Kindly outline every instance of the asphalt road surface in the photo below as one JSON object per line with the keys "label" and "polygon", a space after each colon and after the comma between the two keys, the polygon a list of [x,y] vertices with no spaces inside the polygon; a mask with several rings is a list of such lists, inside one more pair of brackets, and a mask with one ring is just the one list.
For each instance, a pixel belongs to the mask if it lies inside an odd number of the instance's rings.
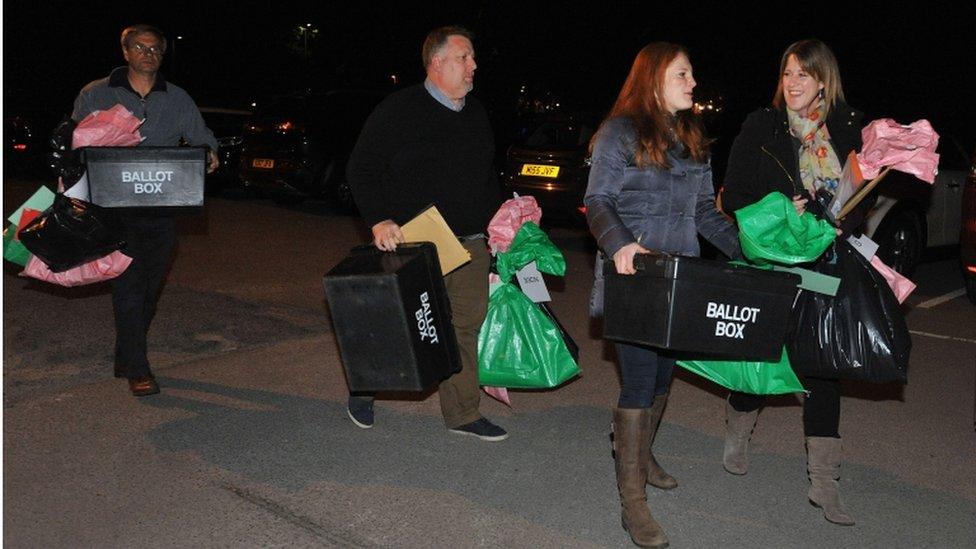
{"label": "asphalt road surface", "polygon": [[[112,316],[107,285],[64,289],[17,277],[17,268],[5,263],[3,283],[3,542],[6,547],[486,547],[631,547],[622,529],[607,432],[619,382],[610,353],[589,328],[585,309],[592,276],[593,244],[585,232],[569,227],[552,227],[549,234],[568,259],[565,279],[548,278],[555,311],[580,346],[583,376],[554,391],[513,391],[511,409],[483,394],[481,411],[511,432],[510,440],[495,444],[452,435],[443,428],[436,394],[378,400],[376,426],[364,432],[345,417],[345,383],[322,290],[322,275],[366,236],[359,220],[315,203],[285,209],[268,200],[209,198],[205,215],[180,218],[181,241],[150,336],[150,357],[163,393],[138,400],[111,374]],[[914,278],[920,285],[906,306],[914,347],[907,386],[844,383],[841,428],[846,452],[841,487],[857,526],[830,525],[807,501],[800,401],[791,395],[770,399],[754,434],[748,475],[733,477],[721,468],[724,390],[690,373],[678,371],[655,449],[659,460],[680,482],[671,493],[648,488],[649,505],[676,547],[971,547],[976,545],[976,433],[973,426],[976,379],[976,308],[957,294],[963,283],[952,258],[922,265]],[[38,183],[5,181],[5,216]]]}

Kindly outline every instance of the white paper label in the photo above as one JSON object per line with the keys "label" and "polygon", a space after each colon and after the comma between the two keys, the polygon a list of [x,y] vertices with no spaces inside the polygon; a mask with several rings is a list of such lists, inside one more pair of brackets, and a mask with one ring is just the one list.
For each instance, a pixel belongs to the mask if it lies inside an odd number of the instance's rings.
{"label": "white paper label", "polygon": [[536,303],[552,301],[546,286],[542,275],[538,269],[535,260],[516,273],[516,277],[521,288],[524,294]]}
{"label": "white paper label", "polygon": [[855,238],[853,235],[848,237],[847,241],[850,244],[869,261],[874,257],[879,247],[880,246],[864,234],[859,238]]}

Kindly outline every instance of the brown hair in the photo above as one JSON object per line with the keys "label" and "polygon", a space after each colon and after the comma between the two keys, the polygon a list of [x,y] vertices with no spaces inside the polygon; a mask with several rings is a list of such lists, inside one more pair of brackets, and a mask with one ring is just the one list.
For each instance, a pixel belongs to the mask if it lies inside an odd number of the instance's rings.
{"label": "brown hair", "polygon": [[803,70],[824,84],[823,97],[826,115],[838,101],[845,101],[842,86],[839,67],[836,58],[830,48],[820,40],[808,39],[795,42],[788,47],[782,55],[778,83],[772,102],[775,108],[782,110],[784,104],[783,75],[788,59],[791,55],[796,57],[798,63]]}
{"label": "brown hair", "polygon": [[[640,144],[635,154],[636,166],[643,168],[650,166],[670,168],[666,154],[675,137],[685,145],[689,156],[697,162],[707,161],[709,144],[697,116],[687,111],[678,112],[673,116],[667,111],[663,101],[664,84],[667,66],[681,53],[688,57],[687,49],[679,45],[662,42],[656,42],[647,45],[638,53],[620,92],[605,121],[617,117],[628,117],[635,126]],[[599,131],[590,145],[591,152]]]}
{"label": "brown hair", "polygon": [[457,35],[462,36],[473,42],[474,36],[472,32],[460,26],[445,26],[433,30],[429,32],[422,46],[422,55],[423,65],[425,69],[429,67],[434,57],[437,53],[447,42],[450,36]]}

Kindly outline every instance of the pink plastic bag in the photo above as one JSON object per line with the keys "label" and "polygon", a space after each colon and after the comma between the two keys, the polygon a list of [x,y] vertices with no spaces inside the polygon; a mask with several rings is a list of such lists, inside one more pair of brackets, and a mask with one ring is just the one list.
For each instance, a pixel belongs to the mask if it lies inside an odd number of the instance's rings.
{"label": "pink plastic bag", "polygon": [[73,133],[72,140],[72,149],[88,146],[133,146],[138,144],[143,140],[137,129],[143,122],[138,119],[121,104],[117,104],[109,109],[101,111],[94,111],[79,122]]}
{"label": "pink plastic bag", "polygon": [[123,273],[132,262],[132,258],[117,250],[103,257],[59,273],[52,272],[45,263],[35,256],[31,257],[20,276],[28,277],[63,286],[70,287],[90,284],[112,279]]}
{"label": "pink plastic bag", "polygon": [[875,255],[870,262],[873,267],[883,276],[888,283],[896,297],[899,303],[903,303],[906,298],[913,292],[916,287],[914,283],[885,264]]}
{"label": "pink plastic bag", "polygon": [[911,174],[922,180],[933,184],[938,170],[939,155],[935,152],[940,138],[926,119],[919,120],[909,125],[902,125],[891,119],[880,119],[871,122],[862,131],[863,146],[857,157],[863,176],[867,179],[874,179],[883,167],[888,166],[896,170]]}
{"label": "pink plastic bag", "polygon": [[533,196],[517,196],[504,202],[488,224],[488,244],[494,252],[503,252],[507,250],[519,229],[525,222],[530,221],[539,224],[541,220],[542,212]]}

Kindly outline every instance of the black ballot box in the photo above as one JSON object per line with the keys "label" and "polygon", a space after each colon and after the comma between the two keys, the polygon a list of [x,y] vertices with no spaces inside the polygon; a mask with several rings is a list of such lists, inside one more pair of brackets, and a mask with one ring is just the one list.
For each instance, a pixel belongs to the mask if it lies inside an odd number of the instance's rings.
{"label": "black ballot box", "polygon": [[715,357],[773,361],[780,360],[792,306],[800,279],[797,274],[772,271],[697,258],[663,254],[637,254],[634,259],[636,275],[618,275],[611,259],[604,263],[605,286],[604,338]]}
{"label": "black ballot box", "polygon": [[81,154],[86,166],[91,202],[105,208],[131,208],[148,209],[165,208],[194,209],[203,207],[206,158],[206,147],[86,147]]}
{"label": "black ballot box", "polygon": [[455,333],[451,321],[451,311],[435,247],[432,243],[399,244],[395,252],[383,252],[372,246],[359,246],[324,276],[324,287],[350,391],[357,392],[395,391],[426,391],[459,370],[461,365]]}

